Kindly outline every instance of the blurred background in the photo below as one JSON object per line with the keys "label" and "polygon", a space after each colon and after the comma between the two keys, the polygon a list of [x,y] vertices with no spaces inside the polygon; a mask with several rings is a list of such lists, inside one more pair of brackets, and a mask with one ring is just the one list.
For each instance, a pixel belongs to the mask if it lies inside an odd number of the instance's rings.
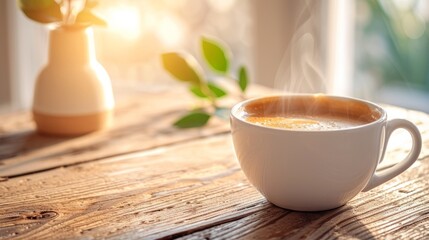
{"label": "blurred background", "polygon": [[[353,1],[331,0],[312,1],[256,0],[101,0],[95,11],[107,21],[109,26],[105,28],[95,28],[97,58],[110,74],[114,87],[132,87],[143,92],[176,84],[174,80],[162,70],[159,57],[162,52],[183,50],[191,53],[200,60],[199,42],[201,35],[212,36],[223,40],[230,48],[233,54],[232,71],[242,64],[247,65],[252,82],[290,92],[321,92],[358,97],[384,103],[388,103],[429,112],[429,30],[427,24],[429,20],[429,0],[361,0]],[[31,108],[33,84],[38,73],[47,60],[48,35],[49,27],[28,20],[19,10],[14,0],[0,1],[0,112]]]}

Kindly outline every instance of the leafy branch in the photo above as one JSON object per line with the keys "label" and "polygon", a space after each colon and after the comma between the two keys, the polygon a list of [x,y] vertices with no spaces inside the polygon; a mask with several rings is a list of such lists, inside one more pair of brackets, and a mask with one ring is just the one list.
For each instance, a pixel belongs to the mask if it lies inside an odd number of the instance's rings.
{"label": "leafy branch", "polygon": [[[225,119],[228,108],[220,106],[217,100],[228,95],[226,90],[212,81],[209,81],[207,77],[204,77],[203,71],[201,66],[191,54],[182,52],[171,52],[162,54],[162,61],[164,69],[172,75],[177,80],[188,84],[190,93],[199,98],[210,106],[207,108],[200,107],[189,112],[177,120],[173,125],[179,128],[191,128],[204,126],[214,116]],[[215,74],[234,81],[241,92],[244,95],[248,85],[248,76],[246,66],[240,66],[236,74],[236,77],[232,75],[230,66],[231,56],[230,50],[223,44],[213,38],[201,37],[201,49],[204,61]]]}
{"label": "leafy branch", "polygon": [[18,0],[18,5],[24,14],[30,19],[37,22],[46,24],[51,23],[57,23],[63,26],[81,26],[98,25],[103,26],[107,25],[104,20],[93,13],[92,9],[97,5],[97,1],[93,0]]}

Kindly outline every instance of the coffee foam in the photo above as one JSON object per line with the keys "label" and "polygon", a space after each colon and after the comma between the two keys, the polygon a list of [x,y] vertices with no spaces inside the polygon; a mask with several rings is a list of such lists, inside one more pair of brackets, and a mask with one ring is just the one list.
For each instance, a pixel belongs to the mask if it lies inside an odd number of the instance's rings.
{"label": "coffee foam", "polygon": [[312,131],[331,130],[342,129],[361,125],[363,122],[347,120],[340,118],[336,119],[319,117],[295,116],[285,117],[265,117],[249,116],[245,118],[248,121],[260,125],[269,127],[289,129],[302,130]]}
{"label": "coffee foam", "polygon": [[355,100],[338,98],[321,95],[302,96],[294,95],[295,96],[273,97],[264,98],[248,103],[243,110],[243,116],[246,121],[252,122],[261,125],[273,127],[295,129],[314,130],[341,129],[369,123],[375,121],[381,117],[381,112],[377,109],[363,102]]}

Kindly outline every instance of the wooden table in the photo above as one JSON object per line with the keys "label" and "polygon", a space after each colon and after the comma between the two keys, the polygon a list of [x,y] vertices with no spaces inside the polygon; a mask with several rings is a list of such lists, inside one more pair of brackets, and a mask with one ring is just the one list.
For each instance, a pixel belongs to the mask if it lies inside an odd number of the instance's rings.
{"label": "wooden table", "polygon": [[[390,106],[386,106],[390,117],[404,117],[417,124],[423,136],[424,146],[418,162],[400,176],[369,192],[361,193],[345,206],[330,211],[307,213],[290,211],[276,207],[268,202],[248,183],[235,158],[230,135],[228,121],[213,119],[207,127],[188,130],[177,130],[170,126],[172,122],[196,101],[183,90],[161,90],[157,92],[144,92],[126,90],[126,94],[117,94],[116,122],[111,130],[73,138],[57,138],[37,135],[28,112],[13,113],[0,116],[0,214],[0,239],[16,238],[21,239],[91,239],[95,238],[130,239],[182,238],[191,239],[234,239],[241,238],[266,239],[291,238],[328,239],[340,237],[398,239],[429,238],[429,116],[423,113]],[[404,155],[410,142],[406,134],[397,134],[387,153],[388,160],[383,163],[387,166]],[[250,95],[263,95],[266,90],[254,86]],[[230,98],[228,104],[238,100]]]}

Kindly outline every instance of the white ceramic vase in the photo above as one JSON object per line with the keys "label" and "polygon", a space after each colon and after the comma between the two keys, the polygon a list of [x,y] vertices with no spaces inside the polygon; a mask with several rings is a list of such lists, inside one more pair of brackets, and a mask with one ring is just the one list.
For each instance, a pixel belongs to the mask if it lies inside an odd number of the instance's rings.
{"label": "white ceramic vase", "polygon": [[111,125],[113,117],[114,101],[110,79],[106,71],[96,59],[94,44],[93,31],[91,27],[59,27],[50,31],[49,56],[48,64],[42,70],[37,78],[35,87],[33,103],[33,116],[38,132],[53,135],[64,135],[68,136],[79,135],[107,128]]}

